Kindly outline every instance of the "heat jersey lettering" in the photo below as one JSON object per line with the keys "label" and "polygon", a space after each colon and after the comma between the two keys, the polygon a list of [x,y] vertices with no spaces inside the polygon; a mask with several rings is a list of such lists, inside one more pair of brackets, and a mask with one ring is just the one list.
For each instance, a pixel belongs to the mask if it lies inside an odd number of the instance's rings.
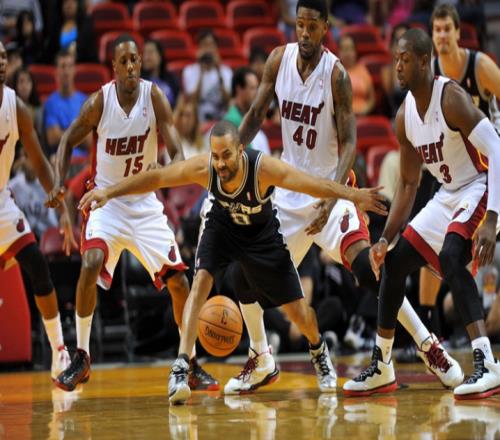
{"label": "heat jersey lettering", "polygon": [[427,144],[429,145],[424,145],[416,147],[416,149],[426,164],[437,163],[443,161],[442,146],[443,147],[444,134],[442,133],[438,142]]}
{"label": "heat jersey lettering", "polygon": [[317,107],[312,106],[305,104],[284,100],[282,102],[282,117],[286,119],[305,124],[315,126],[318,116],[321,112],[324,106],[324,101]]}
{"label": "heat jersey lettering", "polygon": [[115,156],[126,155],[130,155],[139,153],[143,153],[144,146],[150,132],[150,128],[149,127],[143,135],[126,137],[116,138],[110,138],[106,139],[106,143],[105,152],[110,155]]}

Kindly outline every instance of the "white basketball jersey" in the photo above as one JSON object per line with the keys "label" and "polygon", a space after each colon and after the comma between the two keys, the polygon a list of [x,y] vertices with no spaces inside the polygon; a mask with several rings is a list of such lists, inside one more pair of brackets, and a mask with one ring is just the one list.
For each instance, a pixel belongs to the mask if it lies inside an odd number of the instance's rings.
{"label": "white basketball jersey", "polygon": [[446,189],[453,190],[463,187],[476,179],[487,170],[487,158],[480,153],[460,131],[452,130],[447,124],[441,108],[442,95],[445,85],[450,79],[440,76],[436,76],[434,81],[431,99],[423,121],[418,113],[415,100],[412,94],[408,92],[405,101],[405,129],[407,138],[417,151],[431,173]]}
{"label": "white basketball jersey", "polygon": [[16,95],[13,89],[3,85],[3,96],[0,108],[0,191],[3,191],[6,187],[9,180],[11,169],[15,154],[15,146],[19,136],[17,121]]}
{"label": "white basketball jersey", "polygon": [[276,82],[275,89],[280,108],[283,146],[282,160],[300,169],[319,177],[328,178],[334,178],[338,161],[338,149],[337,132],[334,117],[334,109],[331,85],[332,70],[338,58],[326,49],[325,49],[317,66],[307,79],[303,81],[297,69],[298,43],[287,44],[280,66]]}
{"label": "white basketball jersey", "polygon": [[[129,114],[125,113],[118,100],[115,81],[110,82],[102,86],[103,96],[103,112],[97,130],[98,137],[96,159],[95,175],[94,180],[97,187],[103,188],[119,182],[125,177],[135,174],[146,169],[148,165],[157,161],[157,140],[156,119],[151,97],[151,89],[152,85],[151,81],[139,80],[139,94],[136,102]],[[120,197],[120,199],[132,201],[145,197],[136,195]]]}

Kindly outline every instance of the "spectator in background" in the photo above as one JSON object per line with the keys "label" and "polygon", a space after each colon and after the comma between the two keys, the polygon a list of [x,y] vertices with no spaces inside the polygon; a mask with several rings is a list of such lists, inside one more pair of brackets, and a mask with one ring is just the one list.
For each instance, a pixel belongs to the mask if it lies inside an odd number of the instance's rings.
{"label": "spectator in background", "polygon": [[267,61],[267,55],[265,51],[261,48],[257,46],[252,47],[249,59],[249,66],[256,74],[260,82],[262,78],[266,61]]}
{"label": "spectator in background", "polygon": [[227,66],[221,63],[220,57],[215,36],[212,30],[208,29],[202,29],[197,37],[197,62],[187,66],[184,70],[182,79],[184,92],[198,104],[198,108],[200,124],[213,120],[218,120],[223,116],[227,108],[230,97],[230,93],[232,74],[232,70]]}
{"label": "spectator in background", "polygon": [[6,84],[10,87],[14,88],[13,81],[13,77],[16,70],[23,66],[23,61],[20,49],[19,48],[17,42],[12,41],[4,45],[7,53],[6,79]]}
{"label": "spectator in background", "polygon": [[175,108],[179,91],[179,86],[175,78],[166,68],[166,63],[163,54],[163,50],[159,42],[148,38],[145,42],[142,57],[142,71],[141,76],[145,79],[149,80],[156,84],[165,95],[169,101],[172,108]]}
{"label": "spectator in background", "polygon": [[[86,99],[86,95],[76,90],[74,85],[75,67],[75,59],[74,55],[67,51],[60,51],[56,57],[56,71],[58,90],[52,93],[48,98],[44,107],[44,124],[46,140],[50,154],[55,153],[63,133],[78,115],[81,107]],[[87,155],[88,148],[91,144],[91,137],[89,136],[80,148],[74,150],[73,154]]]}
{"label": "spectator in background", "polygon": [[32,11],[23,11],[18,15],[16,27],[16,41],[21,52],[24,64],[28,65],[40,61],[42,49],[42,41],[39,33],[35,31],[34,17]]}
{"label": "spectator in background", "polygon": [[366,23],[369,11],[368,0],[329,0],[330,8],[330,13],[332,17],[331,23],[336,27],[345,24],[351,24]]}
{"label": "spectator in background", "polygon": [[41,133],[43,122],[43,113],[39,97],[35,87],[32,75],[28,68],[23,66],[16,70],[13,77],[13,87],[17,95],[26,105],[31,114],[31,116],[34,122],[37,133]]}
{"label": "spectator in background", "polygon": [[201,153],[208,152],[208,145],[201,133],[197,110],[195,101],[186,98],[185,96],[181,95],[178,100],[173,117],[174,121],[174,125],[180,137],[182,147],[185,159],[187,159]]}
{"label": "spectator in background", "polygon": [[22,11],[27,11],[31,12],[34,18],[35,27],[35,31],[41,34],[43,30],[43,20],[41,8],[38,0],[0,0],[0,26],[2,38],[15,38],[17,18]]}
{"label": "spectator in background", "polygon": [[278,25],[279,29],[283,31],[288,41],[292,41],[295,36],[295,25],[297,4],[297,0],[278,0],[279,9],[280,13],[280,17]]}
{"label": "spectator in background", "polygon": [[54,55],[61,51],[66,51],[73,54],[78,63],[87,62],[97,62],[97,53],[96,49],[97,45],[95,40],[92,19],[86,12],[85,4],[85,0],[51,0],[49,20],[49,27],[47,30],[48,37],[46,40],[45,52],[44,56],[45,62],[50,64],[54,62]]}
{"label": "spectator in background", "polygon": [[375,92],[372,80],[369,72],[365,65],[357,60],[357,55],[355,45],[353,39],[348,35],[343,35],[339,41],[339,56],[340,60],[350,76],[352,88],[352,104],[353,110],[356,115],[367,115],[373,111],[375,104]]}
{"label": "spectator in background", "polygon": [[[232,103],[223,119],[231,122],[237,127],[239,127],[245,114],[249,111],[250,107],[256,96],[259,84],[259,80],[255,72],[248,67],[239,67],[234,73],[232,80]],[[260,129],[248,147],[262,152],[269,155],[270,151],[268,139],[261,129]]]}

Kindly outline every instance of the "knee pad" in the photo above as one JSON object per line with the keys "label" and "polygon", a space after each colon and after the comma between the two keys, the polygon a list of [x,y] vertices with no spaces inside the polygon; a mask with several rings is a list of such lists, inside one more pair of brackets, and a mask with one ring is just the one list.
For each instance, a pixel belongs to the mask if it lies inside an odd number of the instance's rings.
{"label": "knee pad", "polygon": [[55,289],[52,282],[48,265],[38,246],[34,243],[31,243],[20,251],[16,256],[16,259],[22,268],[28,275],[30,279],[36,296],[47,296]]}

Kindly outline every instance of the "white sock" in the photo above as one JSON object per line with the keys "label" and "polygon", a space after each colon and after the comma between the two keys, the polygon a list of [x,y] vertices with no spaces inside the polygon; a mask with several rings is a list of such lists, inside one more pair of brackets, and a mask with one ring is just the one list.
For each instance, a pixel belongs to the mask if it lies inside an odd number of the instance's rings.
{"label": "white sock", "polygon": [[244,304],[240,303],[241,310],[250,339],[250,347],[256,351],[259,354],[270,351],[263,321],[263,310],[259,304],[256,302],[251,304]]}
{"label": "white sock", "polygon": [[64,345],[61,322],[60,319],[60,314],[58,313],[56,317],[48,320],[42,317],[42,320],[53,352],[57,352],[61,346],[65,346]]}
{"label": "white sock", "polygon": [[377,346],[381,349],[382,355],[382,359],[384,363],[389,363],[391,359],[393,342],[394,342],[394,338],[389,338],[391,339],[381,337],[377,333],[376,338],[376,346]]}
{"label": "white sock", "polygon": [[489,338],[487,336],[483,336],[475,339],[471,341],[472,348],[473,350],[478,349],[480,349],[484,354],[487,361],[494,362],[494,358],[491,347]]}
{"label": "white sock", "polygon": [[405,297],[402,304],[397,316],[398,320],[402,325],[410,334],[419,348],[421,348],[424,341],[430,337],[430,333],[421,320],[415,311],[406,297]]}
{"label": "white sock", "polygon": [[[196,342],[193,346],[191,353],[190,360],[195,358],[196,356]],[[179,327],[178,329],[179,335],[181,335],[181,331]]]}
{"label": "white sock", "polygon": [[86,317],[81,317],[75,312],[76,323],[77,341],[77,347],[85,351],[90,355],[89,347],[91,327],[92,323],[93,313]]}

